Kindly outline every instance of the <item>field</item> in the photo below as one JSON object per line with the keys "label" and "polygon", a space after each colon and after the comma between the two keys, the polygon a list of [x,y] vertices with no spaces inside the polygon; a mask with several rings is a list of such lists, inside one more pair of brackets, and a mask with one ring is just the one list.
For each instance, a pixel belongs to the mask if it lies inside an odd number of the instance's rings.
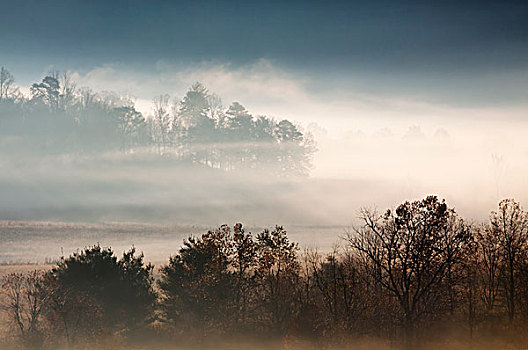
{"label": "field", "polygon": [[[1,270],[12,270],[17,265],[49,264],[63,256],[67,256],[85,247],[97,244],[106,247],[111,247],[119,254],[133,246],[140,252],[144,252],[146,260],[156,264],[165,262],[169,256],[176,253],[184,238],[194,235],[199,235],[215,227],[166,225],[131,223],[79,223],[40,221],[16,221],[2,220],[0,224],[0,264],[5,266]],[[341,237],[346,235],[346,228],[338,226],[293,226],[285,227],[291,240],[299,243],[300,248],[316,248],[322,250],[330,250],[334,244],[339,242]],[[263,227],[249,227],[245,229],[255,234],[261,231]]]}

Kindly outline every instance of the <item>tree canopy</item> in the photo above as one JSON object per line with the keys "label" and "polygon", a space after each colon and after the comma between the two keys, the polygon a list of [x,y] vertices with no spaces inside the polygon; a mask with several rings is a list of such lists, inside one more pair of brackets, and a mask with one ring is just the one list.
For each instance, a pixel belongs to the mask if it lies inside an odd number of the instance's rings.
{"label": "tree canopy", "polygon": [[0,73],[0,137],[9,137],[14,140],[21,140],[12,144],[13,150],[28,149],[32,151],[60,153],[86,153],[118,151],[123,154],[144,153],[161,156],[167,159],[228,171],[247,169],[264,169],[271,174],[305,175],[309,173],[315,148],[313,138],[298,125],[287,120],[279,120],[261,115],[253,115],[239,102],[235,102],[224,108],[221,99],[199,82],[192,85],[181,100],[174,100],[168,95],[160,95],[154,99],[152,112],[145,115],[136,109],[133,98],[109,92],[94,92],[89,89],[77,87],[68,73],[53,72],[30,86],[30,96],[23,96],[14,85],[16,79],[2,66]]}

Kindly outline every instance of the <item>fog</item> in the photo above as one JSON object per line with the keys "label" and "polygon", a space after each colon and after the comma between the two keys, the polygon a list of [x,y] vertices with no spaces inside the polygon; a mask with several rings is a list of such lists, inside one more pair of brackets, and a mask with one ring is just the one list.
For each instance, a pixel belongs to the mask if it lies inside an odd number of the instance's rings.
{"label": "fog", "polygon": [[357,132],[341,139],[322,134],[317,137],[319,150],[315,156],[313,173],[309,177],[297,178],[278,178],[263,171],[246,171],[229,173],[152,160],[147,157],[113,154],[99,156],[3,154],[0,181],[2,193],[1,208],[4,219],[20,219],[96,221],[139,221],[213,225],[238,220],[263,226],[270,223],[322,225],[350,223],[360,206],[390,207],[406,199],[418,198],[428,193],[436,193],[445,198],[465,215],[478,219],[485,218],[499,198],[513,196],[520,200],[526,199],[526,154],[521,140],[504,133],[504,141],[494,148],[492,136],[460,140],[450,134],[423,136],[417,139],[405,139],[398,135],[384,136],[369,135]]}
{"label": "fog", "polygon": [[151,1],[0,0],[0,247],[0,349],[341,349],[525,349],[528,342],[528,129],[528,1],[433,2],[393,1]]}
{"label": "fog", "polygon": [[[62,113],[56,116],[46,109],[46,117],[4,132],[1,137],[0,211],[2,219],[75,221],[84,222],[101,221],[154,222],[213,226],[228,222],[242,221],[248,224],[262,226],[278,223],[286,225],[351,225],[362,206],[392,207],[405,200],[421,198],[427,194],[436,194],[445,199],[462,214],[471,219],[484,220],[500,198],[513,197],[522,202],[528,198],[525,173],[528,169],[528,142],[524,136],[526,106],[515,104],[509,107],[475,105],[466,107],[431,102],[426,96],[420,99],[395,93],[391,96],[370,94],[351,88],[313,90],[314,80],[276,67],[270,62],[262,60],[241,68],[209,63],[182,69],[159,62],[154,72],[134,72],[131,68],[109,65],[82,73],[70,72],[69,77],[78,91],[88,88],[103,95],[119,104],[122,99],[129,101],[148,119],[155,113],[153,98],[167,92],[172,100],[180,99],[194,81],[202,81],[210,93],[222,98],[224,109],[233,101],[240,101],[253,116],[266,115],[278,120],[286,118],[313,136],[315,148],[309,171],[302,177],[276,176],[265,165],[256,169],[221,170],[153,157],[148,150],[138,148],[128,153],[111,150],[98,150],[104,127],[92,126],[88,134],[76,136],[88,144],[87,151],[70,150],[64,146],[27,146],[37,137],[68,137],[69,120]],[[222,147],[234,149],[240,147],[240,141],[232,141]],[[29,88],[19,85],[20,91],[30,98]],[[8,110],[4,109],[4,125],[9,127]],[[194,148],[208,149],[208,144],[194,144]]]}
{"label": "fog", "polygon": [[[161,61],[151,69],[143,70],[121,64],[107,64],[85,71],[46,71],[32,83],[15,80],[8,99],[3,100],[0,109],[0,213],[4,235],[9,238],[0,253],[1,262],[42,261],[59,257],[61,248],[67,252],[99,242],[123,251],[131,245],[139,245],[150,261],[163,261],[174,252],[186,235],[197,234],[226,223],[242,222],[254,233],[277,224],[284,225],[292,238],[302,246],[329,251],[356,225],[360,208],[394,208],[400,203],[434,194],[443,199],[468,221],[484,222],[503,197],[527,203],[528,142],[524,136],[526,105],[513,102],[507,106],[468,100],[464,106],[426,90],[420,94],[380,86],[380,93],[366,89],[359,76],[343,84],[333,84],[330,77],[317,78],[279,67],[267,59],[240,67],[211,62],[179,67]],[[48,83],[40,80],[50,75],[58,79],[57,99],[53,99]]]}

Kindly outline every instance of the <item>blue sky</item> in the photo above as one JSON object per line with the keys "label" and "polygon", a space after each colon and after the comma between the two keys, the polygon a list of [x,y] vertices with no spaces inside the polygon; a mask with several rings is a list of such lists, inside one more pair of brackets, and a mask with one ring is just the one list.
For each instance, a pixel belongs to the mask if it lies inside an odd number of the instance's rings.
{"label": "blue sky", "polygon": [[312,88],[323,90],[351,86],[370,93],[420,95],[427,99],[453,104],[489,104],[522,103],[527,99],[528,63],[528,3],[511,1],[220,1],[111,1],[53,0],[45,1],[23,0],[18,1],[0,0],[3,15],[0,21],[0,63],[15,73],[20,84],[36,80],[51,66],[58,69],[86,72],[105,64],[116,64],[136,72],[149,72],[161,61],[184,68],[206,62],[228,64],[235,69],[265,58],[281,69],[313,80]]}

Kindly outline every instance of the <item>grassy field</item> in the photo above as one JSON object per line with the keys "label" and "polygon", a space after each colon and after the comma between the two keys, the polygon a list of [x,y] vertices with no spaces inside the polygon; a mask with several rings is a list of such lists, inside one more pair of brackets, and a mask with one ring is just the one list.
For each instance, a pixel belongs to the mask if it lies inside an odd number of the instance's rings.
{"label": "grassy field", "polygon": [[[183,239],[191,235],[198,235],[214,228],[201,225],[189,226],[147,224],[133,223],[81,223],[38,221],[18,221],[0,220],[0,265],[23,265],[46,264],[54,262],[62,256],[67,256],[85,247],[97,244],[107,247],[112,247],[118,255],[133,246],[140,252],[144,252],[146,260],[158,264],[167,261],[169,256],[176,253],[182,243]],[[316,248],[322,250],[328,250],[346,234],[346,228],[337,226],[311,227],[293,226],[285,227],[291,240],[299,243],[300,248]],[[246,227],[246,230],[256,233],[261,231],[263,227]]]}
{"label": "grassy field", "polygon": [[40,264],[52,262],[64,255],[66,256],[78,250],[91,245],[98,244],[111,247],[119,254],[132,246],[137,247],[139,251],[145,252],[148,260],[155,261],[163,260],[176,251],[185,235],[201,233],[206,228],[200,227],[186,227],[145,224],[121,223],[104,223],[98,224],[31,221],[0,221],[0,237],[3,243],[0,248],[0,264],[7,265],[17,265]]}

